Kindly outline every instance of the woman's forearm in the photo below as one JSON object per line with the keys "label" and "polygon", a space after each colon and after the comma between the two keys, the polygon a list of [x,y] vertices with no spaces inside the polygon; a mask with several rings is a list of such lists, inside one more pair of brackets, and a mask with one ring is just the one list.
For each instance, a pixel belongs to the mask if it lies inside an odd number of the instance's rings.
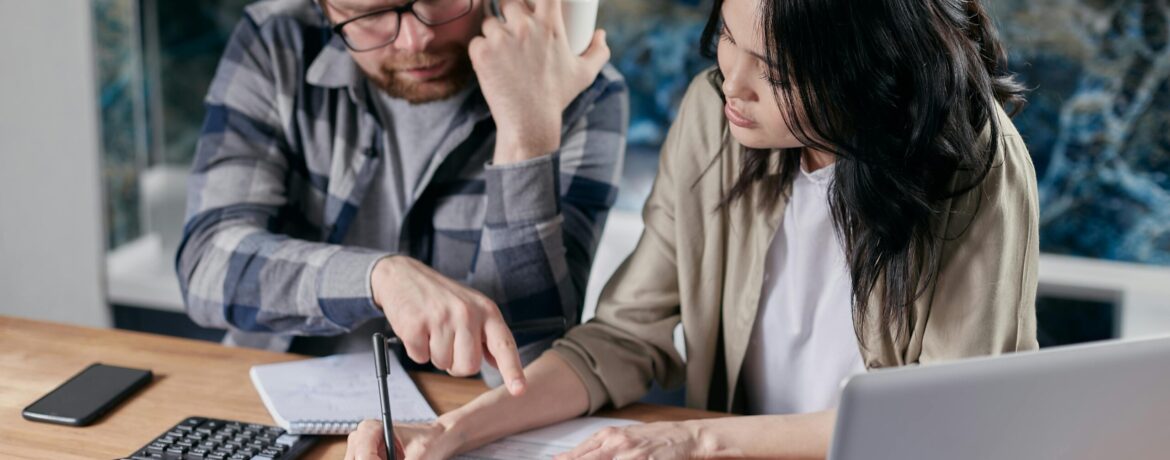
{"label": "woman's forearm", "polygon": [[836,410],[815,413],[766,416],[734,417],[693,421],[690,428],[697,441],[701,456],[705,458],[771,458],[794,459],[823,459],[827,456],[836,416]]}
{"label": "woman's forearm", "polygon": [[588,408],[588,396],[586,388],[571,368],[555,353],[550,352],[543,355],[525,369],[527,384],[525,392],[519,396],[512,396],[502,387],[491,390],[464,406],[441,416],[438,422],[445,427],[444,435],[450,443],[448,453],[454,454],[468,451],[509,435],[576,417],[585,413]]}

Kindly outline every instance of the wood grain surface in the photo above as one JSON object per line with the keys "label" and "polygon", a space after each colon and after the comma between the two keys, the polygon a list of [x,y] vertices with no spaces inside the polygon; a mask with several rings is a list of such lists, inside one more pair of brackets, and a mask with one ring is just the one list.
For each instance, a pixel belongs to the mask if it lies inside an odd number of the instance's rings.
{"label": "wood grain surface", "polygon": [[[194,415],[266,424],[274,424],[249,379],[248,370],[253,365],[303,359],[305,356],[223,346],[212,343],[128,331],[87,328],[0,316],[0,459],[110,459],[129,454],[186,417]],[[92,425],[80,428],[24,421],[21,410],[93,362],[153,370],[155,377],[152,383]],[[427,400],[441,414],[461,406],[487,389],[481,381],[427,373],[411,373]],[[716,417],[722,414],[672,407],[638,404],[598,415],[646,421],[679,420]],[[343,436],[325,437],[304,459],[343,459],[345,445]]]}

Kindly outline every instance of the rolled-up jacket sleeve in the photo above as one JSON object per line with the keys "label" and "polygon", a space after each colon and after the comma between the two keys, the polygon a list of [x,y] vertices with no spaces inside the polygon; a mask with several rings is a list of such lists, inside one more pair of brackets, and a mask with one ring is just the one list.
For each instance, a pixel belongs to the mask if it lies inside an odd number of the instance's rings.
{"label": "rolled-up jacket sleeve", "polygon": [[643,208],[644,230],[633,252],[612,276],[601,294],[595,317],[585,324],[570,330],[562,340],[556,342],[550,352],[556,353],[570,366],[587,388],[590,414],[609,404],[619,407],[635,402],[647,393],[652,380],[671,388],[685,379],[685,363],[675,347],[673,332],[681,320],[679,280],[676,247],[677,242],[676,207],[688,205],[677,203],[678,189],[688,179],[676,177],[676,162],[680,156],[688,154],[687,146],[681,144],[686,132],[696,127],[686,125],[686,111],[693,110],[692,95],[689,91],[681,104],[678,120],[671,128],[660,154],[659,167],[651,193]]}

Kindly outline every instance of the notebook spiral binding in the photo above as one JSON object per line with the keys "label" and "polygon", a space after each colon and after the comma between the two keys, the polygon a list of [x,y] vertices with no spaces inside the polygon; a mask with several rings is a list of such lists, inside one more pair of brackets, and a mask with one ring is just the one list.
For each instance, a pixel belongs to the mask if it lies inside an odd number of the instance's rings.
{"label": "notebook spiral binding", "polygon": [[[346,435],[356,430],[362,420],[299,420],[290,422],[288,432],[292,434],[319,435]],[[425,423],[430,420],[420,420],[396,420],[396,423]]]}

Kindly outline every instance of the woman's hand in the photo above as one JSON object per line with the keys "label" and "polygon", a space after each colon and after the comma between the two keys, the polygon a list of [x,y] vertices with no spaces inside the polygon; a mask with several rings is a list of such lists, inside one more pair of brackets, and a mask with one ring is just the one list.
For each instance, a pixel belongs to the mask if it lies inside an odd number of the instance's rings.
{"label": "woman's hand", "polygon": [[483,36],[474,38],[469,45],[469,54],[478,80],[498,129],[496,154],[494,160],[498,164],[517,162],[546,155],[559,149],[562,126],[562,113],[571,101],[594,81],[611,55],[603,31],[596,31],[589,47],[580,57],[572,52],[566,37],[561,4],[563,0],[536,0],[534,10],[522,0],[500,0],[500,7],[506,22],[490,16],[485,19],[482,29]]}
{"label": "woman's hand", "polygon": [[698,424],[694,422],[661,422],[640,425],[607,428],[600,431],[571,451],[558,455],[555,460],[574,460],[619,459],[625,460],[642,459],[667,459],[695,457],[701,455],[698,428]]}
{"label": "woman's hand", "polygon": [[[444,426],[437,423],[427,424],[399,425],[394,426],[397,460],[426,460],[447,458],[451,454],[445,449],[446,445],[442,436],[445,432]],[[365,420],[348,437],[345,460],[388,460],[381,422],[377,420]]]}

